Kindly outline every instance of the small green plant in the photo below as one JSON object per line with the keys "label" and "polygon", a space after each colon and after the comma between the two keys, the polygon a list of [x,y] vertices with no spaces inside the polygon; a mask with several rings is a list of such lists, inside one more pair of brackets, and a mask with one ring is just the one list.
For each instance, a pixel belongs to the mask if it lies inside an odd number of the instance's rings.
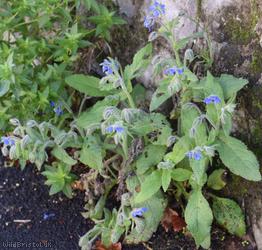
{"label": "small green plant", "polygon": [[72,191],[71,184],[76,178],[76,176],[70,173],[71,169],[71,166],[62,163],[58,163],[57,166],[48,166],[44,167],[47,169],[41,174],[47,177],[47,179],[45,183],[46,185],[51,186],[49,194],[52,195],[57,193],[61,191],[69,198],[72,198]]}
{"label": "small green plant", "polygon": [[[103,4],[99,4],[95,1],[91,1],[92,9],[95,9],[98,16],[92,20],[91,16],[93,12],[87,17],[98,26],[91,29],[87,29],[81,26],[79,21],[81,20],[77,13],[79,8],[83,8],[83,1],[88,8],[88,0],[68,0],[64,1],[58,0],[34,1],[35,0],[13,1],[2,0],[0,4],[1,13],[0,14],[0,54],[1,52],[0,65],[0,128],[2,132],[9,132],[8,125],[8,119],[15,117],[24,122],[30,119],[40,121],[46,121],[53,118],[53,114],[50,110],[49,106],[50,100],[60,102],[63,100],[71,100],[66,88],[64,79],[73,71],[74,64],[79,58],[78,49],[96,47],[96,40],[92,39],[95,34],[106,40],[110,38],[110,30],[114,25],[123,24],[123,20],[107,10]],[[58,119],[52,121],[57,125]],[[94,42],[89,42],[90,38]]]}

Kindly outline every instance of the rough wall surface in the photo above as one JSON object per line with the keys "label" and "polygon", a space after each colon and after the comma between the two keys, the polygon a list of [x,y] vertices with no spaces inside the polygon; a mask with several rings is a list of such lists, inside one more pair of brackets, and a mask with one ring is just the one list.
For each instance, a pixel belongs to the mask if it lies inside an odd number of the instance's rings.
{"label": "rough wall surface", "polygon": [[[188,36],[200,30],[204,27],[210,35],[214,60],[212,68],[213,74],[218,75],[222,73],[228,73],[249,79],[249,86],[239,94],[238,101],[238,108],[236,115],[234,126],[234,134],[244,140],[256,154],[262,164],[262,0],[162,0],[161,2],[167,5],[167,12],[164,18],[171,19],[179,14],[184,13],[179,26],[176,31],[176,35],[180,38]],[[137,48],[142,46],[146,43],[147,37],[147,31],[143,26],[143,20],[151,1],[149,0],[115,0],[115,3],[119,6],[121,14],[128,20],[129,24],[126,33],[119,36],[118,43],[122,38],[125,45],[116,52],[122,61],[129,62]],[[226,190],[227,194],[236,199],[242,204],[247,213],[247,221],[252,227],[255,239],[259,250],[262,250],[262,204],[261,200],[262,190],[262,184],[247,182],[239,178],[234,177]],[[151,78],[150,68],[141,81],[148,87],[155,85],[154,79]],[[165,44],[159,42],[155,45],[157,53],[169,55],[169,51]],[[190,46],[196,51],[203,49],[206,45],[199,41]]]}

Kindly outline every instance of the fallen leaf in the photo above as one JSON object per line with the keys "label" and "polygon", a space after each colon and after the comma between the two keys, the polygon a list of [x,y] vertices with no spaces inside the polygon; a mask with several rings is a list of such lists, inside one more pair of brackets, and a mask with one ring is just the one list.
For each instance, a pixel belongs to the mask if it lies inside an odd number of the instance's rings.
{"label": "fallen leaf", "polygon": [[179,232],[180,231],[185,227],[186,227],[186,224],[183,218],[180,217],[178,213],[174,210],[170,208],[166,208],[164,215],[161,221],[161,223],[167,233],[169,230],[169,229],[173,227],[173,229],[175,232]]}
{"label": "fallen leaf", "polygon": [[99,250],[121,250],[122,248],[122,247],[121,243],[118,243],[112,244],[108,247],[104,246],[101,241],[96,241],[95,247],[97,247],[94,249]]}

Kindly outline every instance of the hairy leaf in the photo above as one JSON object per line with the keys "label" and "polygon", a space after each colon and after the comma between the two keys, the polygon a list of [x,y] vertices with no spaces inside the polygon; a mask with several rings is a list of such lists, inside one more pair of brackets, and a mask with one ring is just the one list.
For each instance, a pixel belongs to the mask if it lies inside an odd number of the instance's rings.
{"label": "hairy leaf", "polygon": [[150,112],[151,112],[157,109],[161,105],[168,99],[172,96],[168,91],[167,89],[169,82],[163,81],[160,84],[160,85],[156,90],[153,95],[150,104]]}
{"label": "hairy leaf", "polygon": [[141,156],[140,155],[136,162],[137,173],[140,175],[140,174],[144,174],[150,167],[153,167],[159,163],[162,159],[165,153],[166,149],[166,147],[157,145],[153,145],[151,144],[147,146],[146,146]]}
{"label": "hairy leaf", "polygon": [[170,160],[175,164],[179,163],[181,161],[185,158],[186,153],[190,150],[191,142],[191,140],[187,137],[189,136],[185,136],[181,138],[175,143],[175,144],[172,152],[167,154],[165,157],[166,160]]}
{"label": "hairy leaf", "polygon": [[103,113],[106,107],[110,106],[115,105],[119,102],[119,99],[117,98],[110,98],[108,97],[101,101],[96,102],[96,104],[86,111],[81,114],[77,119],[77,125],[82,128],[87,128],[93,125],[101,126],[100,125],[101,120],[102,122],[103,117]]}
{"label": "hairy leaf", "polygon": [[206,239],[210,234],[210,231],[213,218],[212,212],[210,207],[207,201],[202,194],[200,189],[196,189],[198,190],[193,190],[193,191],[188,201],[187,208],[186,206],[185,213],[185,220],[187,224],[187,226],[189,230],[192,234],[195,240],[197,245],[201,245]]}
{"label": "hairy leaf", "polygon": [[77,162],[77,161],[70,157],[64,149],[58,146],[56,147],[52,150],[52,155],[56,157],[58,159],[66,164],[70,165],[71,166],[76,164]]}
{"label": "hairy leaf", "polygon": [[183,181],[189,180],[192,174],[193,173],[189,170],[181,168],[175,168],[177,169],[172,169],[172,173],[171,175],[173,180],[182,182]]}
{"label": "hairy leaf", "polygon": [[103,166],[103,151],[101,147],[97,144],[88,144],[90,145],[85,145],[83,146],[81,151],[79,160],[91,168],[99,170],[102,170]]}
{"label": "hairy leaf", "polygon": [[232,75],[224,74],[222,74],[218,80],[220,84],[222,87],[224,95],[226,100],[232,97],[233,96],[246,85],[248,84],[248,81],[245,79],[241,78],[237,78]]}
{"label": "hairy leaf", "polygon": [[164,191],[165,192],[166,192],[170,184],[171,180],[171,170],[167,169],[162,169],[162,187]]}
{"label": "hairy leaf", "polygon": [[221,159],[224,164],[229,168],[231,172],[244,178],[248,180],[257,181],[261,181],[261,175],[259,169],[259,164],[255,156],[252,152],[248,150],[246,145],[242,142],[232,137],[228,136],[223,136],[221,135],[217,143],[218,143],[217,149],[219,153]]}
{"label": "hairy leaf", "polygon": [[[166,206],[166,202],[161,191],[156,192],[152,197],[141,203],[137,203],[131,202],[132,207],[144,207],[148,208],[148,211],[144,213],[143,218],[139,221],[143,223],[142,231],[140,231],[141,228],[136,227],[132,229],[130,233],[126,238],[127,243],[130,244],[137,244],[144,241],[148,241],[151,237],[152,235],[157,229],[163,215],[164,210]],[[138,193],[135,190],[135,186],[139,185],[139,183],[144,182],[147,177],[142,177],[138,180],[137,176],[132,176],[127,179],[127,186],[129,191],[134,193]]]}
{"label": "hairy leaf", "polygon": [[204,125],[205,120],[203,118],[201,122],[200,116],[201,114],[195,106],[184,105],[182,108],[181,113],[181,130],[182,134],[191,137],[195,139],[197,145],[203,145],[206,143],[207,139],[207,134],[205,124]]}
{"label": "hairy leaf", "polygon": [[129,81],[134,78],[139,76],[143,70],[147,67],[150,61],[151,60],[149,60],[152,53],[152,44],[150,43],[138,51],[135,55],[133,59],[133,61],[131,65],[128,65],[125,67],[124,74],[126,80]]}
{"label": "hairy leaf", "polygon": [[214,170],[208,178],[208,182],[207,183],[208,187],[209,187],[215,190],[220,190],[225,187],[226,183],[223,178],[226,172],[225,169],[216,169],[218,170]]}
{"label": "hairy leaf", "polygon": [[100,79],[93,76],[89,76],[80,74],[76,74],[74,75],[68,76],[65,80],[67,84],[80,92],[85,94],[89,96],[99,97],[104,96],[115,93],[113,92],[115,91],[108,92],[110,91],[101,91],[99,85]]}
{"label": "hairy leaf", "polygon": [[234,201],[229,199],[224,198],[214,197],[213,204],[212,209],[213,207],[213,210],[214,216],[217,222],[226,229],[229,233],[239,236],[237,237],[241,237],[246,234],[245,233],[246,231],[246,227],[244,218],[244,214],[243,214],[241,209],[238,204]]}
{"label": "hairy leaf", "polygon": [[153,171],[150,175],[146,176],[145,180],[141,183],[141,190],[135,198],[135,203],[139,203],[143,202],[147,200],[155,194],[160,188],[162,184],[162,174],[160,170],[156,170],[158,171]]}

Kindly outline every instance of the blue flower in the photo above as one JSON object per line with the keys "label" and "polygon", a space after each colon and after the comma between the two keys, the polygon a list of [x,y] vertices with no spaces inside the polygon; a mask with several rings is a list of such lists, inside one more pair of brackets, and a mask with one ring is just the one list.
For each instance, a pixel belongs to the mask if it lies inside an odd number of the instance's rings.
{"label": "blue flower", "polygon": [[177,74],[182,75],[184,72],[184,68],[177,68],[176,71]]}
{"label": "blue flower", "polygon": [[107,133],[113,133],[114,131],[114,127],[112,126],[107,127],[105,130]]}
{"label": "blue flower", "polygon": [[164,73],[166,75],[172,76],[175,75],[176,71],[176,68],[169,68],[165,70]]}
{"label": "blue flower", "polygon": [[155,1],[153,5],[151,5],[149,9],[153,17],[158,17],[163,14],[165,14],[165,5],[160,3],[157,1]]}
{"label": "blue flower", "polygon": [[123,133],[125,129],[123,129],[125,128],[119,125],[112,125],[110,126],[109,126],[105,129],[106,133],[115,133],[113,132],[119,133]]}
{"label": "blue flower", "polygon": [[172,76],[176,74],[180,75],[183,74],[184,70],[184,68],[171,67],[171,68],[166,69],[164,72],[165,76],[166,75]]}
{"label": "blue flower", "polygon": [[202,159],[202,155],[201,151],[197,150],[193,150],[186,153],[186,154],[189,159],[193,159],[198,161]]}
{"label": "blue flower", "polygon": [[4,136],[2,137],[1,138],[1,142],[5,144],[4,145],[8,146],[12,146],[15,145],[15,140],[10,137],[6,137]]}
{"label": "blue flower", "polygon": [[148,208],[144,207],[140,208],[138,208],[133,210],[131,213],[131,214],[133,218],[143,216],[143,212],[144,213],[148,211]]}
{"label": "blue flower", "polygon": [[113,74],[113,68],[112,61],[111,63],[108,59],[104,59],[103,63],[99,64],[103,67],[102,68],[103,73],[107,74],[105,75],[109,75]]}
{"label": "blue flower", "polygon": [[124,128],[121,126],[115,126],[115,132],[120,133],[124,132]]}
{"label": "blue flower", "polygon": [[149,17],[145,17],[144,22],[144,27],[148,29],[150,33],[150,30],[151,32],[153,25],[154,27],[155,21],[155,19],[151,16],[147,16]]}
{"label": "blue flower", "polygon": [[50,101],[50,105],[53,109],[53,110],[57,116],[59,116],[63,114],[62,103],[61,102],[58,104],[57,105],[54,101]]}
{"label": "blue flower", "polygon": [[195,151],[194,154],[194,159],[198,161],[202,159],[202,155],[200,151]]}
{"label": "blue flower", "polygon": [[43,219],[46,220],[50,218],[56,216],[54,215],[56,214],[52,213],[45,212],[43,215]]}
{"label": "blue flower", "polygon": [[55,102],[54,101],[50,101],[50,105],[51,107],[55,107]]}
{"label": "blue flower", "polygon": [[150,15],[146,17],[145,16],[144,23],[144,27],[146,27],[150,32],[155,23],[157,18],[164,14],[165,14],[165,5],[158,2],[159,1],[154,1],[154,3],[149,7]]}
{"label": "blue flower", "polygon": [[204,103],[208,105],[209,104],[213,103],[216,104],[221,103],[221,99],[217,96],[215,95],[211,95],[209,96],[204,99]]}
{"label": "blue flower", "polygon": [[57,116],[59,116],[63,114],[63,111],[61,105],[59,105],[53,109]]}

